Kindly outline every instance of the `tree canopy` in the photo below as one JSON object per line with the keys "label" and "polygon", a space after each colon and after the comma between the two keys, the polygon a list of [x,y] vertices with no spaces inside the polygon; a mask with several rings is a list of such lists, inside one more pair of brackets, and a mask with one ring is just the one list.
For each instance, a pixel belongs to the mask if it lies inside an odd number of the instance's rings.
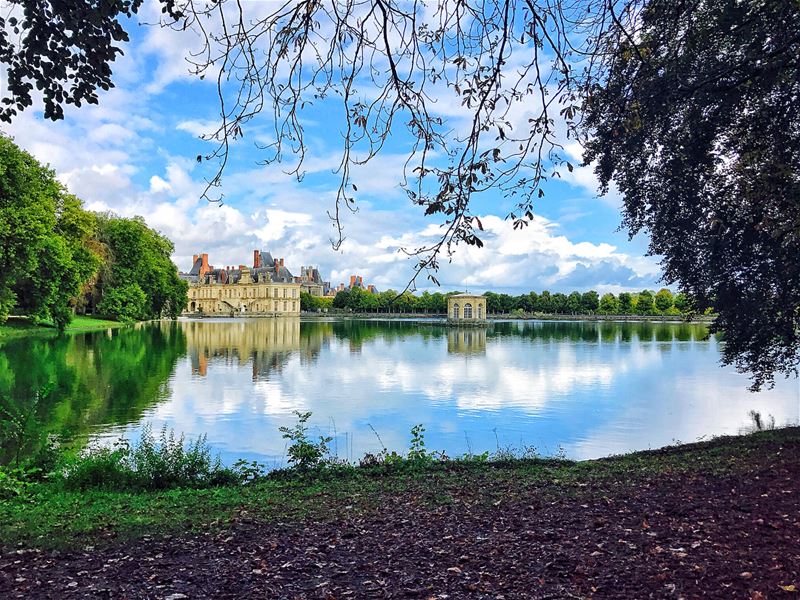
{"label": "tree canopy", "polygon": [[123,320],[136,320],[178,316],[187,303],[187,284],[179,278],[176,266],[171,262],[172,242],[148,227],[141,218],[126,219],[111,215],[100,215],[85,210],[80,199],[72,195],[56,180],[53,171],[41,165],[29,154],[20,149],[8,137],[0,136],[0,322],[6,320],[10,312],[26,315],[35,321],[50,320],[62,331],[70,321],[75,308],[84,308],[88,303],[104,315]]}
{"label": "tree canopy", "polygon": [[643,230],[650,234],[650,252],[662,256],[666,282],[676,283],[703,309],[710,306],[719,315],[712,328],[725,333],[723,360],[753,374],[754,388],[772,380],[774,371],[796,372],[800,356],[800,101],[800,3],[781,0],[724,0],[697,2],[649,1],[640,12],[634,35],[609,45],[604,78],[592,85],[586,99],[586,127],[593,137],[588,141],[586,159],[596,162],[596,172],[605,191],[613,181],[624,199],[623,222],[632,235]]}
{"label": "tree canopy", "polygon": [[[562,149],[569,138],[586,144],[585,162],[595,164],[603,193],[614,183],[624,199],[623,223],[632,235],[643,230],[651,236],[650,252],[663,257],[666,283],[675,283],[703,309],[710,306],[719,316],[716,327],[725,332],[724,360],[752,373],[755,388],[772,380],[774,372],[796,373],[800,361],[799,138],[800,2],[781,0],[712,0],[697,3],[678,0],[491,0],[487,1],[293,0],[275,4],[188,0],[161,0],[164,27],[195,30],[202,44],[191,60],[194,74],[216,81],[222,124],[207,137],[219,145],[199,160],[212,163],[208,197],[221,182],[231,145],[263,110],[269,113],[274,142],[265,148],[265,163],[287,159],[299,177],[305,155],[304,116],[326,102],[338,99],[345,124],[338,194],[331,214],[343,240],[339,211],[358,206],[350,169],[374,159],[398,129],[409,142],[405,187],[411,201],[443,225],[441,236],[426,246],[405,250],[434,282],[439,262],[460,243],[481,246],[482,223],[470,209],[473,195],[495,187],[514,199],[508,217],[520,228],[533,218],[534,201],[544,195],[548,181],[573,168]],[[0,59],[6,65],[9,83],[0,118],[9,119],[30,104],[33,86],[43,89],[47,117],[60,118],[62,103],[96,102],[96,90],[111,86],[111,64],[126,39],[122,19],[140,9],[141,0],[84,0],[74,3],[11,1],[25,10],[0,22]],[[470,117],[467,129],[452,127],[435,107],[448,93]],[[521,125],[514,115],[530,114]]]}

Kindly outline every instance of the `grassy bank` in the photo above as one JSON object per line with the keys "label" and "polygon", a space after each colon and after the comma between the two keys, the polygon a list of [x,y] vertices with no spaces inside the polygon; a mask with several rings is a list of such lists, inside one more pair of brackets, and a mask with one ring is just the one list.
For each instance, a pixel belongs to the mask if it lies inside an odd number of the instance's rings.
{"label": "grassy bank", "polygon": [[484,456],[453,460],[427,460],[365,461],[360,467],[342,466],[304,472],[293,470],[277,472],[253,481],[199,489],[179,488],[162,491],[105,491],[98,489],[71,490],[58,481],[28,482],[20,492],[0,500],[0,541],[5,544],[21,543],[31,546],[57,546],[94,545],[119,539],[225,527],[242,519],[260,522],[325,521],[368,515],[381,507],[389,506],[401,495],[433,509],[461,504],[467,496],[484,506],[497,506],[514,498],[523,499],[530,494],[552,498],[577,498],[591,489],[596,500],[598,485],[608,497],[658,485],[663,478],[690,480],[696,477],[725,477],[770,467],[771,456],[796,462],[800,456],[800,428],[794,427],[603,459],[577,462],[547,459],[488,459]]}
{"label": "grassy bank", "polygon": [[[34,324],[24,317],[10,317],[6,323],[0,325],[0,340],[31,335],[49,335],[56,334],[57,330],[53,324],[46,321]],[[81,333],[125,326],[125,323],[82,315],[76,315],[64,333]]]}

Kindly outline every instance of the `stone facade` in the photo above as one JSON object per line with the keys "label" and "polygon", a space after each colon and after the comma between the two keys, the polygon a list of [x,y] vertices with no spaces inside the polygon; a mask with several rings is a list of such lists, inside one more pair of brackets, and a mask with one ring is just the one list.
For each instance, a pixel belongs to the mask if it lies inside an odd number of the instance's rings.
{"label": "stone facade", "polygon": [[330,289],[330,282],[323,281],[318,268],[311,266],[301,266],[301,276],[295,277],[295,281],[301,284],[301,291],[317,297],[322,297],[329,293]]}
{"label": "stone facade", "polygon": [[189,282],[187,315],[230,316],[261,315],[266,316],[297,316],[300,312],[300,296],[301,286],[284,265],[283,259],[272,259],[271,254],[254,251],[254,268],[241,265],[237,268],[230,266],[218,269],[209,264],[207,254],[195,255],[191,272],[182,274],[183,278]]}
{"label": "stone facade", "polygon": [[447,300],[448,316],[448,321],[456,323],[478,323],[486,321],[486,298],[482,296],[463,293],[449,296]]}

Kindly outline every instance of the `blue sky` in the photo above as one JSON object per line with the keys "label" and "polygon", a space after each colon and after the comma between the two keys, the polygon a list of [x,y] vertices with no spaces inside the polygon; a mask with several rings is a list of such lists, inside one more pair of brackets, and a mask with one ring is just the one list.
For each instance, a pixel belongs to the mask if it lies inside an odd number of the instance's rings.
{"label": "blue sky", "polygon": [[[332,210],[339,177],[333,173],[340,157],[342,122],[338,121],[336,104],[310,106],[302,117],[307,129],[306,177],[298,182],[279,165],[259,166],[263,155],[254,142],[269,140],[270,117],[266,114],[252,121],[235,147],[223,182],[224,204],[220,206],[201,199],[205,178],[213,175],[213,165],[199,164],[193,158],[212,149],[197,136],[215,130],[218,108],[214,85],[190,75],[185,56],[198,42],[190,33],[179,33],[131,22],[132,41],[113,66],[117,88],[101,95],[99,106],[68,107],[63,122],[44,121],[38,105],[0,129],[33,155],[56,170],[60,179],[93,210],[112,210],[124,216],[139,215],[175,242],[174,260],[181,269],[189,269],[192,254],[207,252],[213,265],[250,264],[253,249],[269,250],[298,274],[301,265],[317,265],[334,286],[357,273],[381,289],[402,289],[412,276],[414,263],[397,249],[421,245],[438,232],[438,221],[423,216],[421,208],[413,206],[399,187],[407,148],[402,135],[396,135],[385,151],[366,167],[354,171],[353,182],[358,186],[358,213],[344,215],[346,241],[337,253],[329,244],[334,232],[326,211]],[[658,260],[644,256],[648,240],[642,235],[629,242],[626,232],[617,231],[620,220],[618,196],[596,197],[596,182],[590,168],[578,167],[562,181],[548,184],[546,197],[535,204],[535,218],[531,225],[515,232],[504,218],[512,205],[499,193],[487,193],[475,198],[474,211],[485,225],[484,249],[460,246],[450,263],[444,260],[438,278],[444,291],[467,288],[474,291],[583,290],[616,291],[660,287]],[[460,118],[447,101],[441,103],[441,114],[457,127]],[[156,22],[155,4],[147,3],[138,21]],[[572,144],[566,150],[577,162],[581,149]],[[421,279],[419,289],[437,289]]]}

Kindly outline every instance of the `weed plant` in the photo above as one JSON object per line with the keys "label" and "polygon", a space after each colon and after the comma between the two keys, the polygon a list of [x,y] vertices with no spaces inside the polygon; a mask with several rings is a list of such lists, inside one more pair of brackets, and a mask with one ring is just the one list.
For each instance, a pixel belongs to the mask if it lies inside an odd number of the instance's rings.
{"label": "weed plant", "polygon": [[110,447],[97,447],[89,450],[64,466],[62,475],[65,488],[69,490],[104,489],[117,491],[130,490],[162,490],[174,488],[203,488],[240,483],[241,475],[232,469],[223,467],[218,456],[212,457],[205,435],[187,443],[183,435],[177,436],[165,426],[156,439],[150,427],[146,425],[137,444],[132,445],[126,440],[121,440]]}

